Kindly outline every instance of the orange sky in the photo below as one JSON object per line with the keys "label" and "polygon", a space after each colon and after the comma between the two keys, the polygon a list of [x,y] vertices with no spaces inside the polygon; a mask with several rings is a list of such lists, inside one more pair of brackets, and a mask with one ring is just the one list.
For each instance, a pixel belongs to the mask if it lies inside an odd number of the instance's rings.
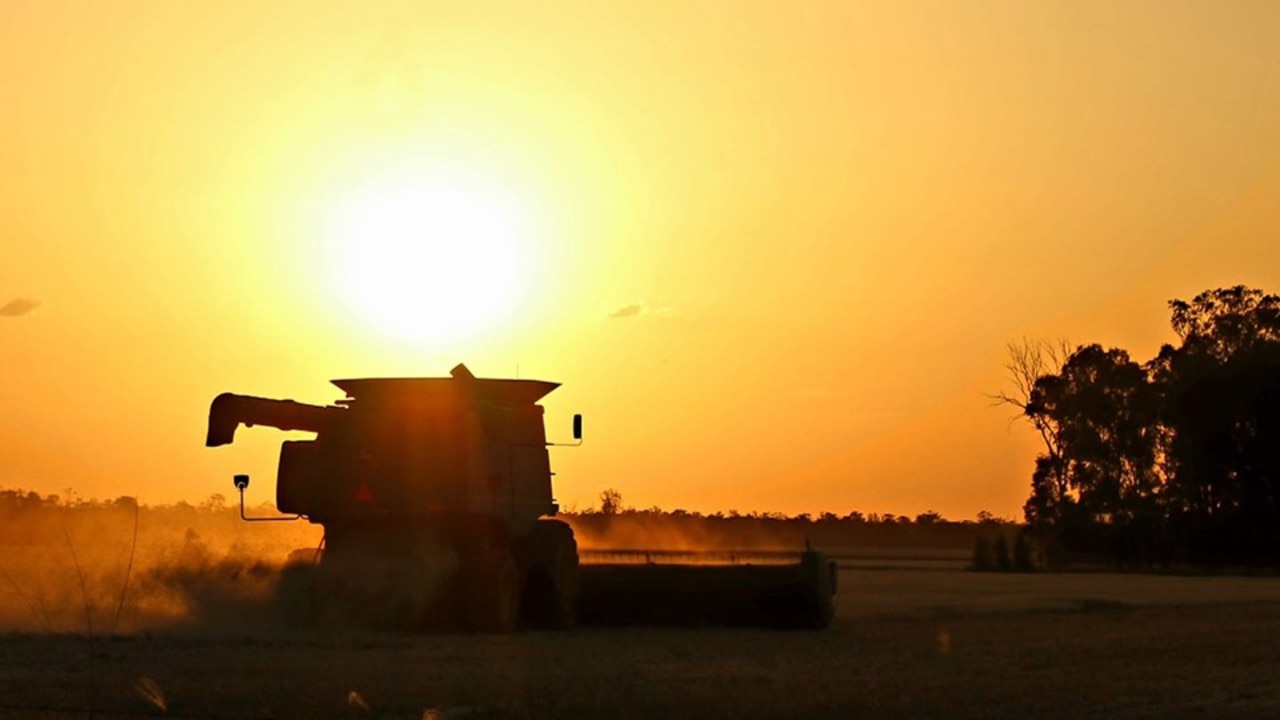
{"label": "orange sky", "polygon": [[[566,436],[573,411],[587,415],[587,444],[553,452],[559,500],[587,507],[608,486],[638,507],[810,511],[1019,515],[1036,441],[983,396],[1001,388],[1005,343],[1028,335],[1121,345],[1143,360],[1169,339],[1165,301],[1237,282],[1280,291],[1280,6],[1275,3],[1031,2],[638,3],[624,10],[593,3],[324,3],[0,3],[0,306],[25,297],[0,319],[0,485],[102,497],[133,493],[152,503],[230,493],[232,472],[253,472],[252,500],[269,498],[280,432],[255,428],[224,450],[201,445],[209,400],[223,390],[325,403],[340,396],[330,377],[443,374],[462,360],[478,374],[563,381],[546,402],[553,436]],[[459,283],[446,302],[400,301],[382,308],[355,300],[392,284],[376,271],[349,272],[365,241],[338,228],[337,209],[429,176],[434,184],[471,184],[520,229],[497,254],[519,259],[499,294],[440,254],[429,256],[437,278]],[[425,264],[408,256],[386,274]]]}

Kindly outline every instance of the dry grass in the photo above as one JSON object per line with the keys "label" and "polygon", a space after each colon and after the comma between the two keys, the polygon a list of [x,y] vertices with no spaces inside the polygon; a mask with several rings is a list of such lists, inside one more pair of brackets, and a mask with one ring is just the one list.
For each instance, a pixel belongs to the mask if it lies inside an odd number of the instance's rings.
{"label": "dry grass", "polygon": [[[114,640],[101,650],[99,709],[152,710],[154,702],[136,691],[140,678],[148,678],[162,691],[171,712],[261,717],[418,717],[426,708],[469,709],[472,716],[578,718],[716,717],[1202,717],[1274,717],[1280,710],[1280,668],[1270,638],[1280,633],[1280,607],[1249,605],[1232,608],[1160,608],[1120,614],[1101,612],[969,616],[949,619],[898,618],[842,621],[831,633],[805,634],[723,630],[580,630],[560,635],[536,634],[507,637],[436,637],[404,639],[352,634],[333,637],[314,634],[281,636],[173,635]],[[63,704],[82,701],[89,676],[81,642],[70,636],[15,636],[0,642],[0,658],[6,703]],[[350,702],[354,691],[368,712]]]}
{"label": "dry grass", "polygon": [[1100,608],[1155,607],[1273,602],[1280,603],[1280,577],[1198,576],[1110,573],[965,573],[960,566],[936,568],[933,561],[922,561],[913,567],[911,562],[899,562],[889,571],[868,563],[842,569],[839,616],[849,618],[902,617],[943,617],[967,614],[1056,611]]}

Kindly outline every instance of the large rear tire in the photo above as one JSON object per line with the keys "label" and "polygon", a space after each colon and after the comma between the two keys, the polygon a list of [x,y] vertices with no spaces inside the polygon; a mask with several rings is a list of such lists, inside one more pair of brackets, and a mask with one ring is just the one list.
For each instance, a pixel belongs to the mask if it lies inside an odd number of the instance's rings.
{"label": "large rear tire", "polygon": [[473,548],[464,570],[462,579],[464,608],[463,615],[469,630],[482,633],[511,633],[517,628],[519,608],[520,579],[515,560],[509,544],[499,538],[493,538],[479,547]]}
{"label": "large rear tire", "polygon": [[451,536],[419,523],[369,521],[326,528],[326,549],[320,563],[321,597],[335,622],[367,629],[414,632],[457,629],[466,597],[459,589],[464,579],[459,577],[462,565],[461,549]]}
{"label": "large rear tire", "polygon": [[802,555],[801,570],[805,591],[800,627],[817,630],[827,629],[834,619],[837,601],[838,579],[838,566],[821,552],[809,550]]}
{"label": "large rear tire", "polygon": [[273,605],[282,623],[288,627],[301,628],[317,626],[321,618],[321,602],[319,580],[318,550],[314,549],[293,550],[281,570],[274,592]]}
{"label": "large rear tire", "polygon": [[551,630],[567,629],[575,623],[579,584],[579,564],[576,541],[571,528],[561,520],[540,520],[525,546],[525,576],[520,605],[521,619],[524,624],[534,629]]}

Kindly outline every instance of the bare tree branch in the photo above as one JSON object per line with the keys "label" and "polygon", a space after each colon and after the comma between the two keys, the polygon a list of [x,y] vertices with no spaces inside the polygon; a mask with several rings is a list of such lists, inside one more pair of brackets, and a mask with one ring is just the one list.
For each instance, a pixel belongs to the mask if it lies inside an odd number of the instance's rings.
{"label": "bare tree branch", "polygon": [[1053,341],[1024,339],[1011,342],[1007,345],[1008,359],[1004,367],[1013,390],[987,395],[994,401],[993,405],[1010,405],[1022,411],[1019,415],[1024,416],[1031,400],[1036,381],[1045,376],[1059,371],[1073,352],[1070,344],[1065,338]]}
{"label": "bare tree branch", "polygon": [[1065,337],[1054,340],[1033,340],[1025,337],[1007,344],[1008,359],[1004,367],[1011,389],[988,395],[994,406],[1007,405],[1015,408],[1019,411],[1009,419],[1011,423],[1018,419],[1025,419],[1032,425],[1043,442],[1050,457],[1058,457],[1059,444],[1057,436],[1057,428],[1046,418],[1035,412],[1032,404],[1036,383],[1042,378],[1059,372],[1073,352],[1071,344]]}

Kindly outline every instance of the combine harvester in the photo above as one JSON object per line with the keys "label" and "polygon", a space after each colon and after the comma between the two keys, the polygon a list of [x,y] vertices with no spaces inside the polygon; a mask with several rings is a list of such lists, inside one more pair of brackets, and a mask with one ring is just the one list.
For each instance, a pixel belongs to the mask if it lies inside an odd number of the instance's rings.
{"label": "combine harvester", "polygon": [[[211,403],[206,445],[229,445],[240,424],[315,432],[315,439],[284,441],[279,461],[275,501],[284,518],[246,518],[243,495],[249,476],[234,476],[245,520],[305,519],[325,529],[321,548],[293,552],[282,573],[279,594],[290,616],[302,620],[328,620],[388,629],[465,629],[482,632],[509,632],[518,627],[557,629],[575,624],[711,624],[824,629],[835,612],[836,566],[813,549],[764,558],[699,557],[693,562],[654,562],[654,553],[591,553],[601,562],[581,561],[571,526],[554,517],[559,509],[553,497],[541,399],[559,385],[541,380],[477,379],[461,364],[448,377],[334,380],[348,397],[329,407],[223,393]],[[574,415],[574,444],[581,444],[581,416]]]}

